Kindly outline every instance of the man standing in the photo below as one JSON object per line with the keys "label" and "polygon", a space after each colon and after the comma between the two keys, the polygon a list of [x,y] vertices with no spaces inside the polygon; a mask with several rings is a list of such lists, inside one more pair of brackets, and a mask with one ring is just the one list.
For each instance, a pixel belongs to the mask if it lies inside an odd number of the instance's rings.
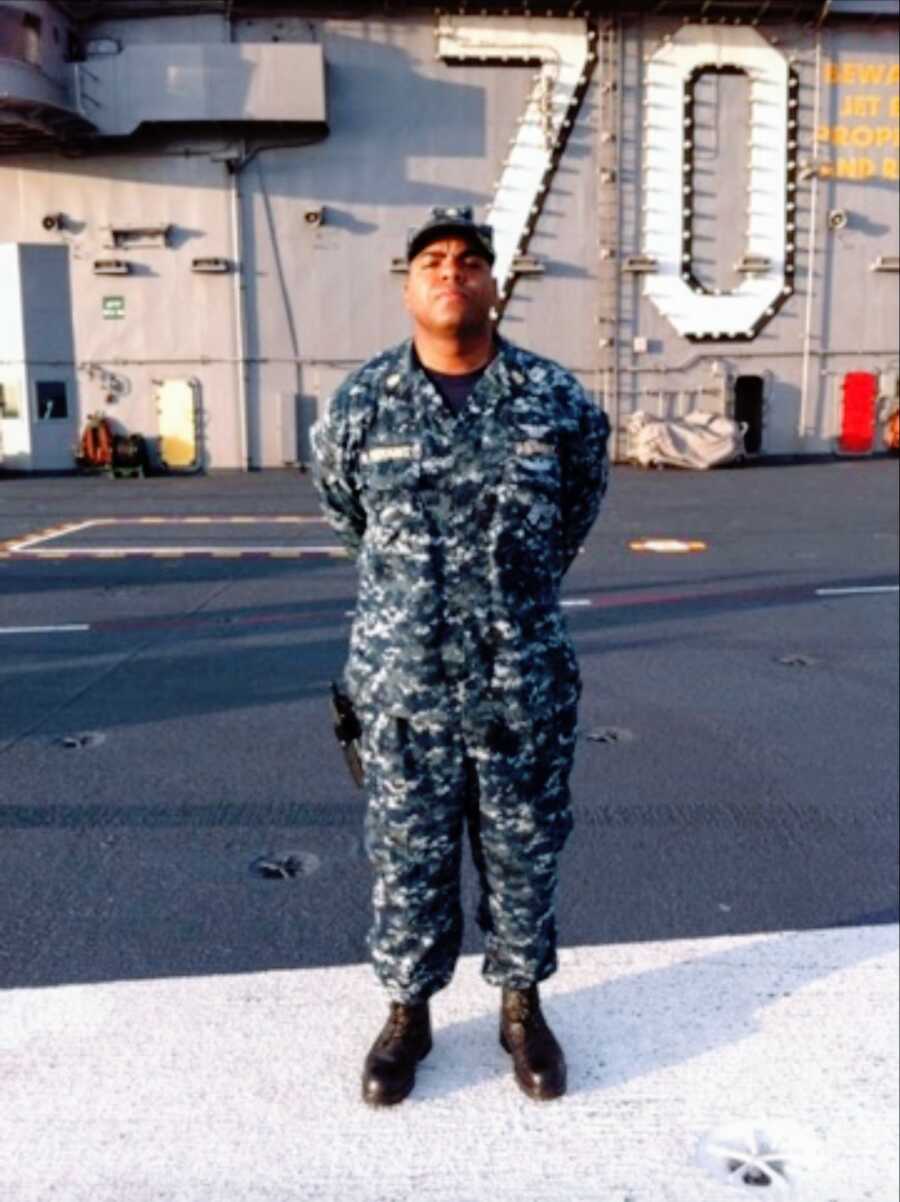
{"label": "man standing", "polygon": [[475,223],[470,208],[436,209],[408,241],[405,299],[414,337],[366,363],[342,384],[313,433],[319,491],[327,518],[359,561],[359,590],[345,680],[362,725],[361,754],[367,791],[366,846],[374,874],[374,922],[369,938],[375,969],[390,998],[390,1016],[365,1060],[362,1097],[373,1106],[401,1102],[414,1086],[416,1065],[432,1049],[428,998],[450,981],[463,937],[459,881],[464,826],[480,881],[479,924],[485,935],[484,977],[502,990],[500,1037],[521,1088],[535,1100],[559,1097],[566,1087],[565,1057],[541,1013],[537,986],[555,971],[557,859],[572,826],[568,789],[581,679],[559,605],[559,585],[596,517],[606,487],[608,422],[572,377],[556,364],[513,346],[495,334],[492,229]]}

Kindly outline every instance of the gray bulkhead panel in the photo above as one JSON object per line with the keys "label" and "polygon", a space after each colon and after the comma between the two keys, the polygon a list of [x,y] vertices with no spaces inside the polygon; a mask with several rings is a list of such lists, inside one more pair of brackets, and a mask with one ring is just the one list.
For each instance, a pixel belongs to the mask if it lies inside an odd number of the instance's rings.
{"label": "gray bulkhead panel", "polygon": [[[484,214],[533,82],[534,66],[448,66],[435,59],[433,24],[428,20],[377,22],[326,22],[318,27],[328,66],[329,137],[301,151],[275,151],[258,156],[241,178],[249,286],[267,290],[267,303],[249,303],[248,340],[251,355],[265,360],[253,369],[262,420],[250,437],[262,439],[261,456],[270,463],[278,450],[277,429],[263,416],[277,394],[296,385],[290,357],[297,352],[302,360],[303,413],[314,412],[350,368],[408,333],[402,298],[403,276],[390,271],[392,259],[403,256],[407,231],[435,203],[471,204]],[[535,283],[522,279],[504,318],[503,332],[590,374],[592,362],[594,233],[590,215],[592,205],[591,126],[580,121],[548,199],[532,249],[548,261],[548,273]],[[257,33],[258,21],[243,33]],[[313,215],[321,207],[322,224]]]}
{"label": "gray bulkhead panel", "polygon": [[325,122],[323,64],[318,46],[206,44],[125,45],[118,54],[95,57],[84,72],[93,101],[93,116],[101,135],[131,135],[145,123],[268,121],[296,121]]}
{"label": "gray bulkhead panel", "polygon": [[[436,59],[434,17],[323,20],[298,17],[238,20],[230,34],[238,42],[295,41],[323,46],[329,135],[316,143],[262,150],[252,141],[174,136],[166,145],[68,160],[52,156],[0,159],[0,242],[45,241],[69,246],[81,415],[106,406],[126,427],[154,436],[153,380],[189,376],[200,381],[208,466],[277,465],[306,452],[308,425],[346,371],[406,332],[401,275],[390,272],[391,259],[402,255],[406,229],[433,203],[458,202],[488,209],[533,84],[535,65],[449,65]],[[797,180],[795,292],[750,342],[697,342],[683,336],[645,293],[642,278],[620,269],[644,248],[646,78],[649,59],[681,23],[634,19],[625,24],[611,61],[620,98],[616,150],[618,296],[610,296],[601,281],[601,256],[611,231],[598,221],[599,169],[608,113],[601,100],[607,62],[598,63],[530,239],[527,252],[542,261],[545,273],[518,277],[501,328],[507,336],[570,365],[615,418],[618,454],[625,453],[624,424],[636,408],[664,414],[695,408],[728,411],[737,375],[762,376],[767,397],[763,451],[773,454],[830,450],[836,430],[837,372],[888,369],[897,357],[897,274],[869,270],[879,256],[897,255],[897,182],[890,177],[894,134],[845,133],[851,146],[814,146],[815,127],[897,128],[888,73],[880,77],[828,76],[826,63],[897,65],[896,30],[879,27],[830,27],[822,31],[818,62],[815,31],[784,25],[761,31],[789,59],[801,82],[797,158],[812,171]],[[750,107],[745,76],[722,74],[698,83],[693,246],[698,276],[710,287],[733,288],[746,223]],[[104,22],[94,32],[128,42],[225,41],[230,27],[219,17]],[[111,249],[111,227],[172,227],[164,245]],[[878,165],[866,178],[822,174],[818,161],[867,157]],[[243,276],[192,272],[193,258],[241,256]],[[870,120],[839,116],[851,97],[879,94],[885,109]],[[105,258],[128,259],[130,275],[95,275],[94,263]],[[43,215],[64,212],[63,228],[43,231]],[[847,210],[847,223],[836,231],[828,223],[834,210]],[[242,157],[245,165],[235,177],[224,161]],[[613,329],[615,347],[599,346]]]}
{"label": "gray bulkhead panel", "polygon": [[[900,215],[898,211],[898,180],[900,176],[900,73],[896,27],[876,30],[862,26],[843,30],[829,29],[824,34],[825,55],[818,158],[827,166],[820,184],[820,259],[817,264],[818,302],[815,345],[827,354],[820,371],[818,406],[810,415],[810,425],[832,422],[839,403],[841,378],[848,371],[870,371],[875,364],[884,370],[883,390],[893,389],[893,397],[883,394],[883,407],[897,404],[896,383],[898,364],[898,277],[896,265],[900,249]],[[894,270],[879,270],[893,257]]]}
{"label": "gray bulkhead panel", "polygon": [[[621,276],[622,320],[618,330],[619,387],[616,402],[616,450],[621,458],[627,453],[627,420],[636,410],[663,417],[679,417],[690,411],[733,412],[735,379],[743,375],[761,376],[764,394],[764,451],[787,454],[801,450],[796,432],[800,400],[805,296],[803,231],[809,227],[809,190],[798,184],[796,224],[801,233],[795,267],[795,291],[750,342],[695,340],[683,337],[655,303],[644,294],[643,277]],[[679,179],[674,170],[668,204],[690,212],[692,270],[697,281],[712,291],[730,292],[743,283],[738,263],[747,250],[751,199],[749,192],[751,144],[754,138],[752,100],[747,72],[704,69],[693,87],[693,128],[684,130],[685,141],[692,140],[691,171]],[[620,199],[624,234],[620,252],[622,262],[645,248],[648,205],[655,203],[648,195],[648,124],[660,120],[649,100],[649,60],[664,54],[669,40],[678,34],[680,23],[649,19],[626,26],[623,32],[623,72],[626,88],[621,136],[623,164]],[[800,79],[801,101],[798,136],[800,147],[813,145],[814,49],[810,32],[783,26],[758,32],[786,58]],[[715,298],[707,299],[713,317],[697,319],[694,330],[715,332]],[[822,449],[821,438],[803,448],[812,453]]]}
{"label": "gray bulkhead panel", "polygon": [[[192,257],[231,255],[232,243],[228,177],[224,164],[212,161],[207,152],[187,158],[181,153],[152,152],[71,161],[42,157],[21,168],[0,160],[0,189],[12,199],[6,217],[14,240],[36,240],[43,235],[43,216],[63,213],[63,225],[47,240],[68,248],[73,296],[72,316],[82,424],[88,413],[103,410],[126,428],[155,438],[154,380],[163,377],[199,377],[203,386],[208,459],[212,465],[239,466],[240,425],[234,381],[237,355],[233,311],[233,276],[197,274],[191,270]],[[112,245],[113,230],[139,230],[146,227],[170,229],[167,241],[119,248]],[[96,275],[95,263],[127,262],[127,275]]]}
{"label": "gray bulkhead panel", "polygon": [[0,325],[3,331],[0,341],[0,464],[22,470],[68,470],[72,465],[72,449],[77,436],[77,389],[74,355],[69,257],[66,247],[21,243],[0,245]]}

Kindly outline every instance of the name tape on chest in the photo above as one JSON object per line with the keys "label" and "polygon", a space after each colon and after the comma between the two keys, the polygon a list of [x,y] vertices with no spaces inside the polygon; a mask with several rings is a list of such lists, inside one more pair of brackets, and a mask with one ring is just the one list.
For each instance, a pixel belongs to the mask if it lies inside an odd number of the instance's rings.
{"label": "name tape on chest", "polygon": [[515,450],[518,455],[555,455],[555,449],[553,445],[548,443],[536,440],[527,440],[515,443]]}
{"label": "name tape on chest", "polygon": [[[361,452],[360,459],[362,464],[374,464],[388,462],[419,460],[422,456],[422,448],[417,444],[398,444],[372,447]],[[553,444],[533,439],[528,439],[514,443],[515,454],[523,456],[553,456],[557,452]]]}
{"label": "name tape on chest", "polygon": [[363,464],[387,462],[392,461],[409,461],[421,458],[421,448],[416,444],[398,444],[387,446],[376,446],[362,452],[360,458]]}

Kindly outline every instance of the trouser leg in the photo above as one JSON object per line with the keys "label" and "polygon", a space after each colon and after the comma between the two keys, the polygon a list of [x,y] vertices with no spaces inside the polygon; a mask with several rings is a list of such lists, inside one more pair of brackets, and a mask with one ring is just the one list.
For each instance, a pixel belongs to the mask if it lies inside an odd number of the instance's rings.
{"label": "trouser leg", "polygon": [[479,883],[479,893],[476,920],[481,931],[486,934],[493,930],[493,922],[489,901],[490,888],[481,837],[480,799],[477,769],[473,760],[467,756],[465,760],[466,778],[464,812],[471,855]]}
{"label": "trouser leg", "polygon": [[368,941],[375,970],[393,1002],[423,1001],[450,981],[460,949],[463,926],[459,887],[465,781],[461,740],[452,729],[416,729],[412,723],[385,714],[364,714],[362,752],[369,798],[366,820],[366,847],[374,875],[373,922]]}
{"label": "trouser leg", "polygon": [[465,742],[475,767],[477,802],[468,793],[467,809],[473,857],[482,884],[478,920],[485,934],[484,977],[493,984],[523,990],[549,977],[557,969],[555,908],[558,883],[558,857],[572,828],[568,781],[574,753],[576,708],[574,704],[564,706],[533,726],[495,732],[467,732]]}

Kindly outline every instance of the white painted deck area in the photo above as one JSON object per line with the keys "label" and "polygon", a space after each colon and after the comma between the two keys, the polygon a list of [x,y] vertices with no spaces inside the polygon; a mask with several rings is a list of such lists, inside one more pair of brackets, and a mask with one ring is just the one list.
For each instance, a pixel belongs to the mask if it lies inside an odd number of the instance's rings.
{"label": "white painted deck area", "polygon": [[[471,1202],[727,1202],[728,1198],[785,1196],[815,1202],[890,1202],[898,1198],[898,933],[895,925],[565,950],[560,973],[543,989],[548,1014],[569,1054],[570,1094],[558,1103],[535,1104],[518,1093],[496,1039],[496,993],[481,982],[476,958],[462,960],[454,984],[434,1000],[435,1045],[410,1100],[391,1111],[372,1112],[359,1101],[358,1082],[362,1059],[384,1016],[384,1003],[368,965],[227,977],[155,980],[15,991],[0,995],[0,1197],[5,1202]],[[742,1119],[803,1125],[821,1146],[821,1158],[790,1192],[717,1182],[697,1161],[697,1144],[709,1130]]]}

